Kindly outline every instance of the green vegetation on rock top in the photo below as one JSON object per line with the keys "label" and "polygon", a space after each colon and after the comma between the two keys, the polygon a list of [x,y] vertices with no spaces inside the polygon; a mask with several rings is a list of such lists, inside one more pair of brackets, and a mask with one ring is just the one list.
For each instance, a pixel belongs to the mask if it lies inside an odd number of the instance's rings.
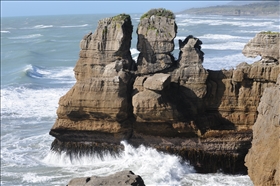
{"label": "green vegetation on rock top", "polygon": [[130,15],[126,14],[121,14],[117,15],[113,17],[112,18],[113,21],[120,21],[128,19],[130,20]]}
{"label": "green vegetation on rock top", "polygon": [[260,32],[260,34],[280,34],[280,32],[267,31],[264,31]]}
{"label": "green vegetation on rock top", "polygon": [[158,8],[160,9],[152,9],[150,10],[146,13],[141,16],[141,19],[145,18],[149,18],[154,15],[156,16],[160,16],[168,18],[175,19],[175,16],[173,12],[169,10],[167,10],[163,8]]}

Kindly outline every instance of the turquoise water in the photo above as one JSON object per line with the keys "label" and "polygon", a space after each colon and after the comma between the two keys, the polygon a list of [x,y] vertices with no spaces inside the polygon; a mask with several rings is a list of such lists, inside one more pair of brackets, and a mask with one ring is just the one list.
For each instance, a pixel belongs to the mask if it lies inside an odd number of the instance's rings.
{"label": "turquoise water", "polygon": [[[142,176],[147,185],[252,185],[248,176],[233,176],[220,173],[212,174],[196,174],[192,167],[186,163],[182,163],[178,157],[164,154],[149,148],[142,147],[135,149],[125,143],[125,152],[118,157],[107,155],[102,159],[93,155],[89,157],[74,158],[56,154],[50,151],[50,146],[53,139],[48,133],[55,121],[59,98],[71,88],[75,82],[73,70],[79,55],[79,43],[85,34],[95,30],[99,19],[114,15],[67,15],[63,16],[20,17],[1,18],[1,185],[65,185],[72,177],[98,175],[107,175],[125,169],[129,169]],[[279,31],[279,19],[267,18],[237,17],[205,16],[177,15],[176,20],[178,27],[178,32],[175,41],[176,45],[174,53],[176,59],[178,55],[178,39],[183,39],[190,34],[201,39],[203,43],[202,49],[205,54],[204,63],[204,68],[217,70],[222,68],[229,69],[244,61],[251,63],[259,59],[249,59],[243,56],[241,52],[245,44],[259,32],[264,30]],[[136,47],[137,39],[136,30],[141,14],[131,14],[134,28],[131,50],[134,60],[138,54]]]}

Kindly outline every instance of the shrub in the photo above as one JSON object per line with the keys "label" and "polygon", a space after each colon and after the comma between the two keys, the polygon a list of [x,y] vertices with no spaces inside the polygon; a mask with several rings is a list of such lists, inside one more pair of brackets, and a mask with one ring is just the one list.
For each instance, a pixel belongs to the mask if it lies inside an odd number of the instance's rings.
{"label": "shrub", "polygon": [[279,34],[280,32],[266,31],[263,31],[259,33],[263,34]]}
{"label": "shrub", "polygon": [[126,14],[120,14],[118,15],[113,17],[112,20],[115,21],[120,21],[128,19],[130,19],[130,15]]}
{"label": "shrub", "polygon": [[158,8],[160,9],[152,9],[150,10],[146,13],[141,16],[141,19],[145,18],[149,18],[153,15],[158,16],[167,17],[165,18],[175,19],[175,17],[174,13],[169,10],[167,10],[163,8]]}

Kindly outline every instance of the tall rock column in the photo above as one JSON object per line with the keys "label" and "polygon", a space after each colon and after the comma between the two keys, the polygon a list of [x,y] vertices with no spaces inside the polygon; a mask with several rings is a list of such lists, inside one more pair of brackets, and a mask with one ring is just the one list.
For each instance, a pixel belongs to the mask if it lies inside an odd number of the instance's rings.
{"label": "tall rock column", "polygon": [[252,146],[245,158],[245,164],[248,168],[248,173],[254,184],[254,185],[258,186],[269,185],[274,186],[280,185],[280,75],[279,73],[278,78],[276,85],[265,89],[265,90],[258,108],[258,117],[253,127],[253,137]]}
{"label": "tall rock column", "polygon": [[174,62],[174,58],[171,53],[174,49],[174,39],[176,36],[177,30],[177,26],[175,20],[175,15],[171,12],[167,10],[163,9],[152,9],[142,16],[137,30],[138,38],[137,48],[140,52],[137,62],[138,70],[137,72],[140,74],[149,74],[163,71],[168,68],[171,67]]}
{"label": "tall rock column", "polygon": [[[77,82],[66,94],[60,98],[57,113],[58,118],[49,133],[56,138],[52,148],[56,148],[56,144],[67,142],[91,142],[100,143],[119,144],[120,140],[127,139],[131,134],[132,130],[130,120],[132,116],[131,95],[131,85],[132,76],[130,71],[134,64],[130,52],[131,37],[133,28],[131,22],[130,16],[123,14],[113,17],[104,19],[99,21],[98,26],[95,32],[87,34],[80,43],[80,57],[74,69]],[[57,145],[60,149],[63,145]]]}
{"label": "tall rock column", "polygon": [[204,57],[204,53],[201,50],[201,46],[202,42],[197,38],[190,35],[183,41],[179,40],[180,54],[179,52],[178,66],[172,73],[172,82],[177,83],[180,88],[180,94],[185,98],[187,102],[194,104],[195,109],[193,110],[194,114],[198,114],[199,110],[201,110],[203,106],[202,105],[202,98],[206,95],[207,91],[206,81],[208,76],[208,72],[202,65]]}

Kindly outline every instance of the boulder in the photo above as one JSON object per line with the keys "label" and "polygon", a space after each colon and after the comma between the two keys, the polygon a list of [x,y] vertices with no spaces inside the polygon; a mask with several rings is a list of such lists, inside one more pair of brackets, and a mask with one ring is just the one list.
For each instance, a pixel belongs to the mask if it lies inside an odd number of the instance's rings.
{"label": "boulder", "polygon": [[253,135],[252,146],[246,156],[245,160],[245,164],[248,168],[248,174],[253,182],[255,186],[264,185],[280,185],[280,146],[279,142],[280,128],[280,75],[279,73],[277,84],[265,89],[258,108],[259,113],[256,121],[253,127]]}
{"label": "boulder", "polygon": [[79,178],[75,178],[71,180],[70,181],[67,185],[68,186],[98,186],[96,185],[111,186],[115,185],[124,186],[145,186],[144,182],[140,176],[139,175],[135,175],[132,171],[122,171],[114,174],[110,175],[106,177],[99,177],[95,176],[89,177]]}
{"label": "boulder", "polygon": [[170,82],[171,78],[169,74],[157,73],[159,74],[155,74],[152,76],[147,78],[145,82],[144,83],[144,88],[147,89],[157,91],[162,91],[162,90],[170,85]]}

